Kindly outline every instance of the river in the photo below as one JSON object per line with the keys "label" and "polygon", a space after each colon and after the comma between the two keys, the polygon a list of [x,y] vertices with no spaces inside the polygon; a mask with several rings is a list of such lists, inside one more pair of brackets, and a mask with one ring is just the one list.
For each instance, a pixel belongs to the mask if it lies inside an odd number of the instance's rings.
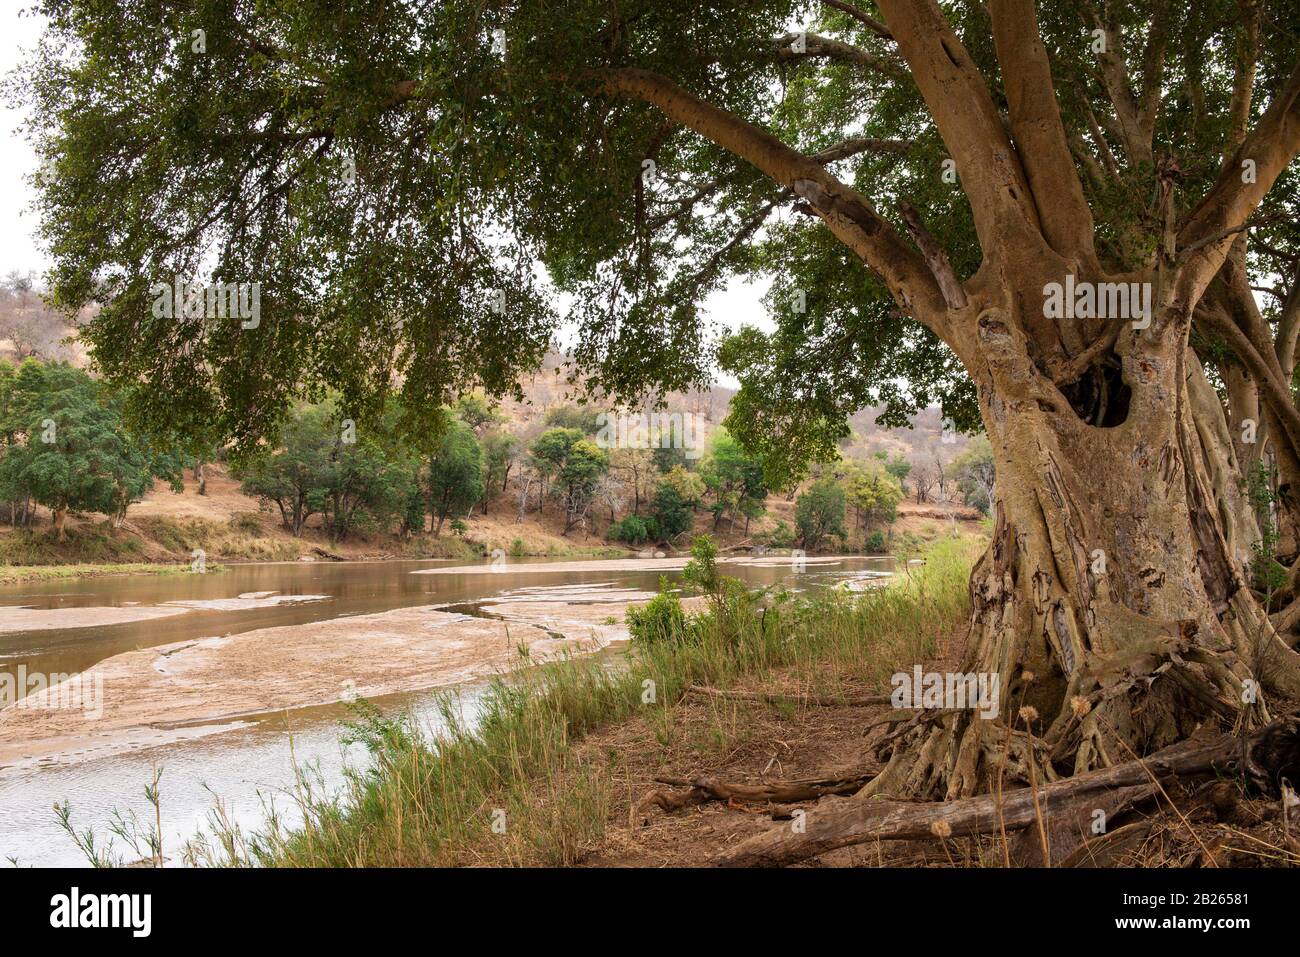
{"label": "river", "polygon": [[[449,562],[340,562],[237,564],[211,574],[109,577],[0,587],[0,611],[22,616],[23,629],[0,633],[0,675],[78,673],[125,652],[175,643],[436,604],[463,606],[540,587],[584,585],[655,591],[661,575],[680,576],[673,563],[584,562],[582,570],[543,567],[563,560],[519,560],[494,570],[487,565],[450,574],[427,574]],[[219,797],[228,815],[247,830],[263,821],[268,802],[293,817],[287,790],[294,782],[294,764],[314,769],[327,788],[339,787],[344,765],[364,762],[365,753],[339,743],[340,722],[348,716],[347,706],[339,703],[244,715],[222,723],[218,734],[209,724],[190,736],[178,730],[164,743],[101,756],[66,755],[0,767],[0,861],[16,860],[19,866],[81,865],[87,862],[58,824],[52,805],[68,800],[77,829],[93,828],[102,841],[114,811],[154,819],[143,790],[159,766],[165,854],[174,862],[180,846],[203,826]],[[890,568],[890,559],[847,557],[797,570],[788,560],[768,565],[727,565],[725,571],[756,586],[781,583],[793,589],[811,589]],[[445,686],[375,698],[386,712],[411,709],[430,731],[437,732],[436,696]],[[466,717],[471,721],[486,678],[454,684]],[[94,619],[174,607],[183,603],[185,614],[105,625]]]}

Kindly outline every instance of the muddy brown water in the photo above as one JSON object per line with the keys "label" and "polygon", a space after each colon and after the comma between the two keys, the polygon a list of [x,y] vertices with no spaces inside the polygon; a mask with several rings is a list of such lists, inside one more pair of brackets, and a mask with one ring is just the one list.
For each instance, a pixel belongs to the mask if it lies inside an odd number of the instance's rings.
{"label": "muddy brown water", "polygon": [[[200,609],[164,618],[110,625],[94,624],[91,611],[84,626],[0,633],[0,674],[76,674],[115,654],[175,642],[427,604],[472,605],[520,588],[599,583],[654,590],[662,574],[677,580],[678,569],[628,569],[624,563],[588,563],[584,570],[542,571],[548,560],[518,560],[503,569],[425,575],[412,572],[456,563],[408,562],[278,563],[233,565],[210,575],[134,576],[0,586],[0,606],[19,606],[39,611],[154,606],[176,601],[217,601],[259,591],[286,596],[327,596],[318,600],[239,610]],[[51,806],[68,800],[78,829],[93,828],[103,841],[114,811],[153,820],[143,790],[159,766],[165,852],[172,860],[182,844],[204,826],[218,797],[240,827],[256,829],[270,805],[291,820],[295,761],[332,789],[340,786],[344,767],[364,765],[364,751],[340,743],[340,726],[350,712],[340,703],[241,718],[211,735],[212,728],[195,729],[197,736],[123,754],[79,760],[75,753],[37,765],[0,768],[0,862],[53,866],[85,864],[85,860],[58,824]],[[801,572],[786,564],[727,567],[727,572],[757,586],[781,584],[798,589],[822,588],[867,570],[889,571],[890,559],[847,557],[835,564],[810,564]],[[408,709],[433,733],[441,726],[435,702],[443,688],[379,698],[375,703],[389,713]],[[472,721],[486,681],[455,686],[463,716]],[[119,840],[115,849],[131,857]]]}

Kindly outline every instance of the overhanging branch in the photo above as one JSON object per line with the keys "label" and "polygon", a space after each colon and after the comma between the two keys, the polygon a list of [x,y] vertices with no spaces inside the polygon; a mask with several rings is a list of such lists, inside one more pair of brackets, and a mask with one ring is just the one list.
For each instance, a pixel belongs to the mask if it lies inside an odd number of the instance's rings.
{"label": "overhanging branch", "polygon": [[943,338],[947,335],[946,320],[947,305],[923,257],[904,242],[896,230],[876,212],[865,198],[841,182],[814,159],[791,148],[769,132],[703,100],[661,74],[644,69],[628,68],[595,72],[593,78],[606,94],[637,98],[658,108],[671,120],[699,134],[750,163],[777,182],[798,192],[812,203],[834,234],[881,276],[901,308]]}

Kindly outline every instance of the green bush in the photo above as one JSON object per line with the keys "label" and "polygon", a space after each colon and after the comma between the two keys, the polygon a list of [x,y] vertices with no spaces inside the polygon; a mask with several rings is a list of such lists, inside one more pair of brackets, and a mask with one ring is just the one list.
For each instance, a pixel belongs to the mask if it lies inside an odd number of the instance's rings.
{"label": "green bush", "polygon": [[639,516],[631,515],[611,525],[606,536],[613,541],[620,541],[632,544],[641,544],[648,540],[649,534],[646,523]]}
{"label": "green bush", "polygon": [[660,579],[660,593],[643,607],[630,607],[626,613],[626,619],[633,641],[645,644],[681,643],[689,639],[690,633],[687,619],[678,596],[668,590],[670,586],[664,577]]}
{"label": "green bush", "polygon": [[691,529],[693,522],[693,507],[670,482],[664,481],[659,484],[651,506],[651,510],[658,534],[654,536],[656,540],[669,539]]}
{"label": "green bush", "polygon": [[786,548],[790,547],[794,544],[795,538],[794,532],[786,522],[781,520],[771,532],[768,537],[768,543],[771,547],[780,548]]}
{"label": "green bush", "polygon": [[887,548],[885,535],[882,530],[877,529],[868,536],[865,543],[866,549],[869,553],[876,554],[881,554],[885,553]]}

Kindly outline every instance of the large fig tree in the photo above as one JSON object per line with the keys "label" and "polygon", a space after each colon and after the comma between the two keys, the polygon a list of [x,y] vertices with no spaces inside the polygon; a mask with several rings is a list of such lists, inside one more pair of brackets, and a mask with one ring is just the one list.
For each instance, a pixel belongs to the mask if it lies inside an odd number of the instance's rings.
{"label": "large fig tree", "polygon": [[[882,402],[892,422],[936,400],[959,428],[983,426],[997,459],[995,536],[974,573],[964,670],[1000,676],[1001,719],[942,713],[898,740],[886,770],[866,791],[953,797],[983,790],[994,770],[1038,781],[1104,766],[1182,739],[1200,724],[1257,725],[1280,695],[1300,696],[1300,663],[1282,636],[1289,573],[1260,595],[1254,559],[1292,561],[1300,471],[1300,417],[1292,392],[1300,314],[1294,156],[1300,148],[1300,74],[1292,0],[1155,2],[863,0],[42,0],[50,30],[11,94],[33,106],[32,133],[44,157],[40,205],[62,306],[101,305],[86,334],[106,375],[135,385],[142,414],[252,442],[269,432],[294,394],[337,386],[361,422],[396,388],[406,409],[431,411],[460,389],[506,390],[539,361],[558,325],[573,331],[573,368],[588,386],[624,400],[701,381],[713,355],[700,301],[734,275],[768,275],[775,331],[741,330],[720,352],[745,385],[730,418],[733,431],[787,477],[833,446],[854,408]],[[158,305],[160,284],[260,284],[260,317]],[[1249,495],[1249,478],[1262,467],[1264,495]]]}

